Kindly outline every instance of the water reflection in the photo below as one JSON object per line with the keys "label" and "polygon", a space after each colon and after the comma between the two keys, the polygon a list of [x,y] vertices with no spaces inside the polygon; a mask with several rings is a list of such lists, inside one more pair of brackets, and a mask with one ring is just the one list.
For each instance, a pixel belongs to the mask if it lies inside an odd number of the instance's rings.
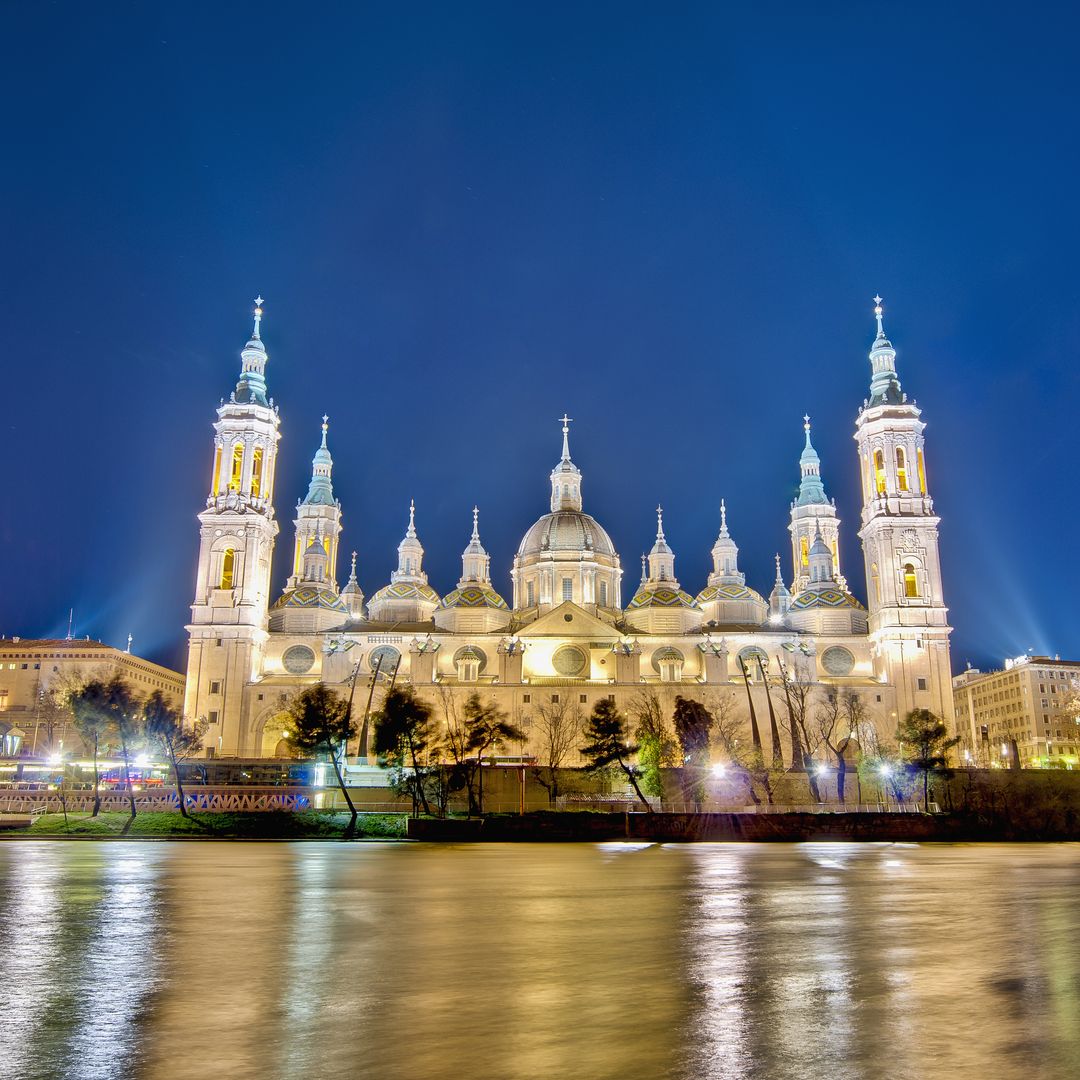
{"label": "water reflection", "polygon": [[416,845],[67,843],[22,841],[0,844],[0,1068],[5,1077],[247,1077],[500,1078],[743,1078],[985,1076],[1069,1076],[1080,1053],[1080,910],[1075,846],[731,845],[527,845],[445,847]]}

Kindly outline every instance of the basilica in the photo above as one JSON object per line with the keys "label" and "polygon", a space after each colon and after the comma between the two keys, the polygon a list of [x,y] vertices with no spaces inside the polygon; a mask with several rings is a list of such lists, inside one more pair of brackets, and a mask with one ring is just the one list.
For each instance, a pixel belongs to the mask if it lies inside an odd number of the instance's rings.
{"label": "basilica", "polygon": [[625,706],[650,683],[665,697],[744,691],[750,697],[770,673],[853,690],[884,732],[911,708],[924,707],[952,719],[949,631],[939,566],[938,523],[927,487],[922,412],[901,390],[894,349],[884,332],[881,299],[875,298],[876,336],[870,349],[870,393],[857,413],[854,435],[863,493],[860,524],[867,606],[854,597],[840,566],[840,517],[826,490],[807,417],[799,491],[790,508],[790,564],[776,558],[776,576],[767,594],[747,585],[723,502],[708,578],[696,593],[680,584],[658,507],[656,538],[631,596],[612,537],[585,509],[583,473],[571,456],[569,417],[562,417],[561,453],[551,472],[548,509],[526,530],[512,562],[510,603],[495,587],[475,508],[458,581],[442,595],[428,580],[414,506],[398,550],[396,568],[385,585],[366,598],[357,580],[355,551],[344,586],[338,583],[343,508],[335,497],[326,417],[306,493],[296,506],[288,577],[279,595],[272,587],[272,558],[279,527],[275,514],[275,467],[281,433],[278,407],[268,393],[260,297],[236,387],[216,411],[210,492],[200,518],[200,547],[189,638],[185,712],[210,723],[205,745],[210,756],[267,757],[284,754],[282,712],[296,689],[321,680],[369,701],[397,679],[434,701],[479,692],[499,704],[528,731],[530,710],[557,704],[587,712],[603,697]]}

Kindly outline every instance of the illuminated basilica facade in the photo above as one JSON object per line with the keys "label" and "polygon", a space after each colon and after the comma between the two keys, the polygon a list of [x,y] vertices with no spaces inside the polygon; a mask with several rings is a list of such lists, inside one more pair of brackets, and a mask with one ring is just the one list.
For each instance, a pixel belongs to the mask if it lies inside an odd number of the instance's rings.
{"label": "illuminated basilica facade", "polygon": [[760,694],[766,672],[851,689],[863,697],[870,717],[888,734],[906,711],[921,706],[952,719],[949,631],[938,556],[938,522],[928,490],[921,412],[901,389],[878,298],[869,396],[858,412],[854,435],[862,481],[861,536],[868,606],[852,596],[840,564],[840,518],[826,492],[807,417],[799,492],[790,509],[791,557],[787,580],[778,555],[775,580],[766,596],[746,583],[723,503],[707,581],[696,595],[681,586],[658,507],[656,539],[630,598],[619,555],[607,531],[584,510],[583,474],[570,455],[568,417],[563,417],[561,455],[550,475],[549,509],[526,531],[512,561],[510,604],[494,584],[475,509],[459,581],[442,596],[429,582],[413,506],[389,582],[366,599],[357,581],[355,552],[345,585],[338,583],[343,511],[334,495],[325,416],[308,490],[296,507],[288,578],[280,596],[271,589],[272,556],[278,532],[274,479],[281,420],[265,379],[268,353],[261,339],[261,298],[236,388],[216,411],[211,489],[200,518],[200,548],[189,638],[185,715],[209,720],[208,751],[219,756],[262,757],[284,753],[281,715],[291,692],[321,680],[348,694],[356,682],[357,716],[373,685],[379,695],[392,678],[410,684],[434,703],[477,692],[494,700],[528,730],[531,709],[560,701],[587,713],[599,698],[612,697],[624,707],[648,684],[669,700],[677,693],[708,700],[708,693]]}

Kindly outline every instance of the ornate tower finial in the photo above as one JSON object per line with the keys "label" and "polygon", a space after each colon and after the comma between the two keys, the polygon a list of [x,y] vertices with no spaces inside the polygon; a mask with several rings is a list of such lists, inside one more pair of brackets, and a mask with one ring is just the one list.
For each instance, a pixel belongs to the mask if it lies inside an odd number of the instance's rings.
{"label": "ornate tower finial", "polygon": [[474,505],[473,512],[473,529],[471,539],[474,540],[479,540],[478,527],[478,506]]}
{"label": "ornate tower finial", "polygon": [[808,447],[810,444],[810,434],[811,426],[810,419],[811,419],[809,414],[804,414],[803,421],[804,419],[804,430],[806,437],[806,443]]}
{"label": "ornate tower finial", "polygon": [[884,339],[885,335],[883,327],[883,298],[879,295],[875,295],[874,300],[875,305],[874,312],[877,322],[877,338]]}
{"label": "ornate tower finial", "polygon": [[646,582],[648,577],[647,572],[647,557],[645,553],[641,553],[641,582]]}
{"label": "ornate tower finial", "polygon": [[722,498],[720,507],[721,513],[721,524],[720,537],[726,537],[729,535],[726,521],[726,501]]}
{"label": "ornate tower finial", "polygon": [[324,414],[322,418],[322,439],[321,448],[326,449],[327,445],[328,415]]}
{"label": "ornate tower finial", "polygon": [[354,549],[351,554],[351,564],[349,582],[356,582],[356,571],[357,553]]}
{"label": "ornate tower finial", "polygon": [[657,517],[657,540],[661,540],[665,539],[664,535],[662,513],[663,515],[662,506],[658,505],[656,509]]}
{"label": "ornate tower finial", "polygon": [[262,305],[264,301],[261,295],[255,298],[254,319],[253,339],[260,340],[260,326],[263,313]]}
{"label": "ornate tower finial", "polygon": [[561,418],[563,439],[562,454],[562,460],[566,461],[570,461],[570,454],[568,444],[568,433],[569,429],[568,425],[572,422],[572,418],[570,418],[564,412],[564,416]]}
{"label": "ornate tower finial", "polygon": [[777,584],[783,584],[781,569],[781,563],[780,554],[776,553],[774,557],[776,569],[776,578],[775,580]]}
{"label": "ornate tower finial", "polygon": [[406,535],[410,537],[416,537],[415,522],[415,502],[411,498],[410,502],[409,515],[409,522]]}

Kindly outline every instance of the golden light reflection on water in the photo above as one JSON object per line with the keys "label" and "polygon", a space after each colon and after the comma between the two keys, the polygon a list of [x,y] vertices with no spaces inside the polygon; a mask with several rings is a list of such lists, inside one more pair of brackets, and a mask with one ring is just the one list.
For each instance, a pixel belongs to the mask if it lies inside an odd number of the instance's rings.
{"label": "golden light reflection on water", "polygon": [[71,843],[22,841],[0,844],[0,1075],[16,1078],[370,1077],[379,1080],[559,1078],[690,1078],[1071,1077],[1080,1054],[1080,922],[1078,849],[1074,846],[733,845],[523,845]]}

